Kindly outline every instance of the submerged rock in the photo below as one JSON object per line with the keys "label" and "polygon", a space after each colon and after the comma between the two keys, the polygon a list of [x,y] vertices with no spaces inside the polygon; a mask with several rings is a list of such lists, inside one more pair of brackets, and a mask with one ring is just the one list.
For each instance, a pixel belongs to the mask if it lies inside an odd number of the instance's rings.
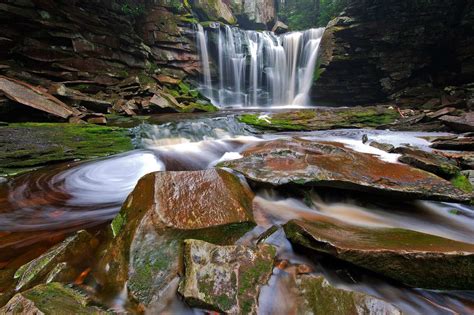
{"label": "submerged rock", "polygon": [[115,237],[109,243],[99,264],[99,269],[94,273],[107,290],[121,290],[126,284],[130,296],[149,310],[158,312],[160,300],[170,284],[182,270],[182,252],[184,239],[197,239],[221,245],[231,245],[254,225],[252,213],[252,201],[253,195],[249,189],[242,184],[237,177],[223,170],[210,169],[203,171],[177,172],[158,172],[149,174],[143,177],[126,200],[122,209],[112,223],[112,230]]}
{"label": "submerged rock", "polygon": [[228,314],[243,314],[256,313],[258,298],[261,286],[266,284],[272,274],[273,262],[276,252],[273,246],[264,244],[253,248],[241,245],[229,246],[220,246],[196,240],[186,240],[184,249],[186,271],[184,279],[179,290],[189,305],[201,308],[210,309]]}
{"label": "submerged rock", "polygon": [[37,286],[29,290],[15,295],[4,307],[0,309],[0,314],[42,314],[46,315],[61,314],[110,314],[97,306],[92,306],[88,298],[75,290],[58,283],[51,283]]}
{"label": "submerged rock", "polygon": [[411,286],[433,289],[474,289],[474,245],[451,240],[423,233],[396,228],[372,228],[355,226],[335,221],[324,220],[310,222],[297,220],[292,220],[285,225],[284,229],[291,242],[306,247],[315,251],[325,253],[340,259],[399,281]]}
{"label": "submerged rock", "polygon": [[402,313],[399,309],[385,301],[379,299],[366,294],[340,289],[333,286],[322,276],[310,275],[302,275],[297,277],[296,282],[296,286],[302,301],[298,306],[298,314],[333,314],[350,315],[354,314],[363,315],[376,315],[380,314],[393,315],[401,315]]}
{"label": "submerged rock", "polygon": [[87,232],[83,230],[71,236],[39,257],[20,267],[15,273],[14,278],[18,280],[16,287],[16,291],[27,289],[47,278],[51,281],[56,278],[56,280],[60,279],[66,282],[73,281],[76,274],[69,269],[68,274],[63,273],[59,278],[59,270],[55,270],[64,262],[68,262],[68,265],[82,265],[92,258],[92,253],[94,249],[98,244],[97,240]]}
{"label": "submerged rock", "polygon": [[430,173],[401,164],[384,162],[375,156],[350,150],[340,143],[328,142],[315,142],[299,139],[270,141],[258,144],[244,151],[242,159],[225,162],[219,165],[233,169],[253,181],[276,186],[290,184],[320,186],[403,196],[409,198],[461,201],[465,202],[470,200],[470,195],[463,192],[452,185],[447,181]]}

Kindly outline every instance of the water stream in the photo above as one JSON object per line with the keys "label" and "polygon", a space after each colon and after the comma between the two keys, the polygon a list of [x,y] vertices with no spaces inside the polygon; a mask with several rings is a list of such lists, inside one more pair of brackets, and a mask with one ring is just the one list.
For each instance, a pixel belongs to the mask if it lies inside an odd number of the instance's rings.
{"label": "water stream", "polygon": [[[201,91],[216,104],[221,107],[259,107],[297,105],[301,106],[309,105],[309,94],[313,81],[313,76],[317,60],[319,46],[324,30],[323,28],[309,30],[301,32],[293,32],[278,36],[271,32],[246,31],[233,27],[220,25],[204,30],[202,26],[198,24],[197,31],[197,42],[202,65],[202,81]],[[215,70],[215,75],[211,77],[211,67]]]}
{"label": "water stream", "polygon": [[[424,148],[428,148],[427,136],[434,133],[395,132],[366,130],[341,130],[301,133],[257,134],[246,126],[239,123],[231,116],[192,119],[159,125],[143,124],[134,128],[137,150],[91,162],[66,164],[46,168],[20,176],[0,185],[0,252],[9,253],[0,259],[0,267],[18,266],[22,260],[28,260],[62,239],[61,235],[80,229],[103,225],[114,217],[126,197],[141,176],[149,172],[165,170],[197,170],[212,167],[219,161],[238,158],[245,147],[261,141],[296,135],[311,139],[329,139],[343,143],[359,151],[374,154],[385,160],[394,161],[397,156],[376,149],[362,143],[361,136],[366,133],[370,139],[393,144],[408,143]],[[321,216],[358,225],[399,227],[432,234],[473,244],[474,222],[474,211],[472,207],[447,203],[424,201],[389,204],[375,200],[366,200],[355,194],[317,190],[311,192],[311,203],[298,196],[275,190],[257,190],[254,202],[254,216],[259,226],[242,238],[241,243],[254,242],[258,235],[274,224],[282,224],[293,218],[304,218],[310,220]],[[295,266],[305,264],[315,272],[323,274],[336,286],[366,293],[385,299],[409,314],[421,313],[432,314],[466,314],[474,312],[474,291],[436,291],[412,289],[391,282],[378,276],[323,260],[314,260],[294,251],[281,229],[266,241],[278,247],[278,260],[288,262],[285,267],[275,269],[269,285],[265,286],[260,297],[260,314],[290,314],[297,302],[288,287],[295,275]],[[186,308],[174,298],[165,309],[168,313],[189,311],[193,313],[198,312]],[[460,210],[457,215],[452,214],[452,209]]]}

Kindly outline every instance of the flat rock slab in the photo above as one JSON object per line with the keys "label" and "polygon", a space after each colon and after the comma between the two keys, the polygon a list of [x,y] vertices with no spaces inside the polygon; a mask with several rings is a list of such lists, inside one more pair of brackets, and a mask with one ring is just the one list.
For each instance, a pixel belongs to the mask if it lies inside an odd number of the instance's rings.
{"label": "flat rock slab", "polygon": [[459,138],[454,139],[438,140],[433,142],[431,146],[432,148],[444,150],[468,151],[474,151],[474,138],[472,137],[461,137]]}
{"label": "flat rock slab", "polygon": [[441,177],[449,179],[453,177],[458,174],[460,170],[457,166],[455,161],[449,159],[441,155],[424,151],[418,149],[406,147],[399,147],[392,150],[393,153],[397,153],[402,155],[397,159],[401,162],[412,166],[435,174]]}
{"label": "flat rock slab", "polygon": [[85,315],[92,314],[112,314],[95,306],[92,306],[90,300],[82,294],[73,289],[58,283],[51,283],[44,285],[39,285],[31,289],[21,293],[16,294],[3,308],[0,308],[0,313],[9,315],[20,314],[43,314],[47,315],[60,314],[81,314]]}
{"label": "flat rock slab", "polygon": [[369,295],[357,292],[340,289],[333,286],[322,276],[316,275],[302,275],[297,277],[296,282],[296,286],[299,292],[300,297],[302,301],[298,306],[298,314],[332,314],[351,315],[355,314],[362,315],[377,315],[381,314],[392,315],[401,315],[402,313],[398,308],[387,302]]}
{"label": "flat rock slab", "polygon": [[258,298],[261,286],[266,284],[272,273],[276,250],[273,246],[264,244],[254,248],[240,245],[230,246],[220,246],[197,240],[186,240],[184,250],[186,270],[185,277],[180,287],[180,292],[191,306],[213,310],[229,314],[243,314],[256,313]]}
{"label": "flat rock slab", "polygon": [[298,139],[284,139],[261,143],[246,150],[241,159],[221,163],[220,166],[227,167],[239,172],[252,181],[276,186],[291,184],[332,187],[360,191],[375,192],[380,194],[395,195],[411,198],[466,202],[470,200],[470,194],[465,193],[455,187],[449,182],[433,174],[406,165],[385,162],[370,154],[360,153],[345,147],[341,143],[329,142],[317,142]]}
{"label": "flat rock slab", "polygon": [[50,94],[38,88],[21,81],[10,78],[4,76],[0,76],[0,91],[4,93],[9,98],[19,103],[53,115],[65,119],[69,118],[70,116],[79,115],[79,111],[65,104]]}
{"label": "flat rock slab", "polygon": [[292,242],[316,251],[329,254],[337,258],[378,273],[411,286],[433,289],[474,289],[474,244],[468,244],[414,231],[395,228],[372,228],[355,226],[332,220],[309,221],[294,220],[287,223],[284,227],[287,236]]}
{"label": "flat rock slab", "polygon": [[361,106],[346,108],[330,108],[304,109],[269,113],[265,115],[257,114],[246,114],[239,117],[241,122],[263,129],[277,130],[281,131],[292,130],[300,131],[307,130],[324,130],[342,128],[353,128],[376,127],[390,124],[396,121],[400,116],[396,110],[387,106],[376,106],[362,107]]}
{"label": "flat rock slab", "polygon": [[106,241],[106,250],[99,262],[99,267],[93,272],[106,291],[119,293],[126,285],[129,295],[145,309],[158,313],[162,297],[183,271],[182,253],[185,239],[196,239],[220,245],[232,245],[255,225],[252,212],[252,204],[253,194],[236,176],[223,170],[209,169],[204,171],[162,172],[151,173],[141,178],[111,225],[114,237]]}
{"label": "flat rock slab", "polygon": [[452,116],[446,115],[439,118],[443,123],[455,130],[461,132],[470,132],[474,131],[474,112],[468,112],[461,116]]}

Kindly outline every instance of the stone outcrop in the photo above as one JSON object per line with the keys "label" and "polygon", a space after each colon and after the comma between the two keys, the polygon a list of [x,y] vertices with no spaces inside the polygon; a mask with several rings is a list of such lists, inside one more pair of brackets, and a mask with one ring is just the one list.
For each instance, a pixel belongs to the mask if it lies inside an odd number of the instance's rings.
{"label": "stone outcrop", "polygon": [[448,103],[449,94],[442,90],[448,85],[460,85],[471,82],[474,74],[474,40],[472,34],[474,26],[474,2],[465,0],[459,0],[448,2],[442,0],[428,1],[368,0],[364,1],[350,0],[348,6],[340,16],[329,23],[321,43],[318,78],[313,89],[314,97],[320,101],[334,102],[341,105],[377,102],[393,99],[402,104],[419,106],[432,99]]}
{"label": "stone outcrop", "polygon": [[[0,4],[0,26],[2,33],[0,40],[0,75],[4,75],[0,92],[0,115],[9,117],[18,112],[17,103],[32,106],[7,89],[14,82],[23,84],[23,90],[28,87],[31,91],[28,96],[37,98],[45,97],[56,105],[53,109],[44,101],[36,108],[64,119],[70,115],[61,102],[73,107],[72,111],[107,113],[113,111],[130,115],[153,111],[149,101],[156,93],[166,89],[175,90],[173,85],[199,74],[200,64],[196,49],[190,8],[177,1],[111,1],[101,0],[92,2],[84,1],[45,1],[27,0],[23,1],[7,1]],[[187,107],[203,97],[196,94],[182,101],[188,112],[197,107]],[[168,76],[174,80],[163,83],[157,80],[159,76]],[[56,100],[46,94],[43,90],[55,96]],[[204,105],[199,110],[206,109]]]}
{"label": "stone outcrop", "polygon": [[332,221],[322,218],[316,221],[291,221],[284,226],[285,232],[291,242],[319,252],[328,254],[340,259],[370,270],[415,287],[443,289],[474,289],[474,245],[451,240],[431,235],[408,230],[393,228],[374,228],[354,226],[338,221]]}
{"label": "stone outcrop", "polygon": [[264,142],[248,148],[242,153],[243,158],[219,164],[241,173],[247,178],[257,183],[275,186],[290,184],[323,187],[327,187],[369,192],[391,196],[402,196],[406,198],[414,198],[440,200],[469,201],[471,196],[455,187],[445,180],[433,174],[403,164],[389,163],[369,154],[357,152],[346,147],[342,143],[302,140],[304,139],[284,139]]}

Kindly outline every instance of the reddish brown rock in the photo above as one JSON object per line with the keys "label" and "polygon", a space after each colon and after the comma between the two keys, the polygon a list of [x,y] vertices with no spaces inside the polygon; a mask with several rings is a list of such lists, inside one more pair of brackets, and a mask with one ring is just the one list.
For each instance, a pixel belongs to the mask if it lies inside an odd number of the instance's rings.
{"label": "reddish brown rock", "polygon": [[385,162],[372,155],[357,152],[347,148],[343,144],[331,142],[315,142],[298,139],[270,141],[258,144],[244,151],[242,159],[221,163],[222,166],[231,168],[241,173],[252,181],[276,186],[287,184],[293,184],[315,186],[321,186],[371,192],[412,198],[460,201],[469,201],[471,196],[454,187],[447,181],[433,174],[406,165]]}
{"label": "reddish brown rock", "polygon": [[9,78],[4,76],[0,76],[0,90],[9,98],[19,103],[53,115],[65,119],[79,114],[79,111],[65,104],[50,94],[41,89],[21,81]]}

